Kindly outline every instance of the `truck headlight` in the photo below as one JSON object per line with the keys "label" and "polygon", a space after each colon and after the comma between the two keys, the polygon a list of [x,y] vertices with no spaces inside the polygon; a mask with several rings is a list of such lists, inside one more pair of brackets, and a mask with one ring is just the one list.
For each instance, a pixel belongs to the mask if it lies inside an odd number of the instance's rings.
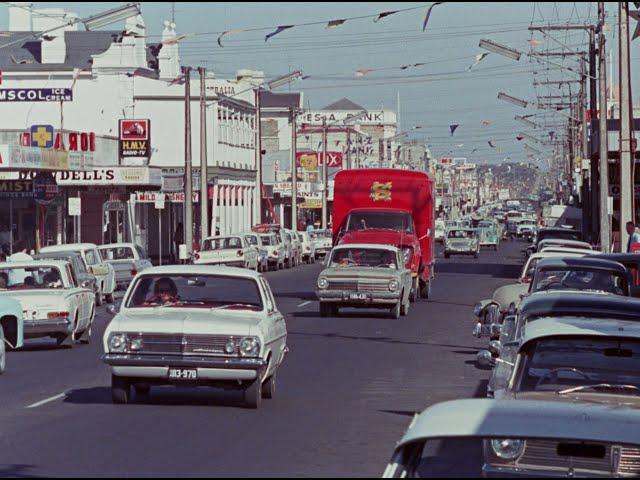
{"label": "truck headlight", "polygon": [[127,347],[127,341],[128,339],[126,334],[122,333],[116,333],[111,333],[108,343],[110,352],[120,353],[125,351]]}
{"label": "truck headlight", "polygon": [[326,289],[328,286],[328,281],[326,278],[322,277],[320,277],[317,282],[318,288],[322,289]]}
{"label": "truck headlight", "polygon": [[240,355],[246,357],[254,357],[259,355],[260,349],[260,343],[257,337],[245,337],[240,341],[239,346]]}
{"label": "truck headlight", "polygon": [[398,281],[394,280],[391,280],[388,285],[389,290],[392,292],[397,291],[399,287],[399,285]]}
{"label": "truck headlight", "polygon": [[524,450],[525,445],[525,441],[521,439],[494,439],[490,441],[492,449],[496,456],[505,460],[514,460],[521,456]]}

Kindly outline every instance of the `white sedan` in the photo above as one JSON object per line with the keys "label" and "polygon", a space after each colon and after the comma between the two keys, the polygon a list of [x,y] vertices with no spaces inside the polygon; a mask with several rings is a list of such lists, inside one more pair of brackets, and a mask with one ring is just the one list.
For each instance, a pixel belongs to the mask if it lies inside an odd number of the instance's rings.
{"label": "white sedan", "polygon": [[[112,399],[114,403],[126,403],[130,402],[131,386],[135,389],[136,395],[148,395],[151,386],[164,385],[212,386],[242,391],[245,404],[252,408],[259,408],[262,398],[272,398],[275,391],[276,373],[285,356],[287,333],[284,317],[277,309],[271,290],[263,276],[255,272],[220,266],[164,266],[153,267],[138,274],[125,294],[120,310],[106,329],[103,340],[105,353],[103,360],[110,366],[112,375]],[[110,312],[115,313],[115,308],[109,307]]]}
{"label": "white sedan", "polygon": [[220,236],[203,239],[201,251],[194,253],[194,264],[207,265],[224,265],[229,266],[242,267],[254,270],[258,269],[258,250],[248,243],[243,234],[234,235]]}
{"label": "white sedan", "polygon": [[[76,252],[80,253],[85,261],[88,270],[95,276],[99,285],[99,289],[106,302],[112,303],[114,299],[113,294],[116,288],[115,273],[113,266],[103,261],[96,245],[91,243],[77,243],[75,244],[65,244],[43,247],[40,251],[41,253],[60,252]],[[101,300],[96,303],[101,306]]]}
{"label": "white sedan", "polygon": [[104,261],[113,267],[115,274],[116,288],[122,289],[126,289],[137,273],[151,267],[152,264],[145,251],[139,246],[133,243],[113,243],[99,246],[98,248]]}
{"label": "white sedan", "polygon": [[58,346],[72,347],[77,339],[82,343],[89,343],[95,312],[94,294],[92,290],[78,286],[69,263],[64,261],[35,260],[22,262],[0,263],[0,277],[5,288],[0,288],[0,295],[10,297],[20,302],[23,311],[24,325],[24,339],[48,337],[56,338]]}

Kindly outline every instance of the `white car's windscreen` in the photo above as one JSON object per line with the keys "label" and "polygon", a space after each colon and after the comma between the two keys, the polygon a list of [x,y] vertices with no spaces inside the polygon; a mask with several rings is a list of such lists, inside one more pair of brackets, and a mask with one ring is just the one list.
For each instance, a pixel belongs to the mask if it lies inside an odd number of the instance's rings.
{"label": "white car's windscreen", "polygon": [[266,246],[273,246],[277,245],[277,242],[274,236],[268,235],[261,235],[262,244]]}
{"label": "white car's windscreen", "polygon": [[163,307],[210,308],[244,309],[258,311],[263,310],[262,297],[256,279],[217,275],[145,275],[137,280],[128,299],[127,308]]}
{"label": "white car's windscreen", "polygon": [[135,259],[134,253],[130,247],[116,247],[114,248],[99,248],[100,252],[103,258],[107,260],[131,260]]}
{"label": "white car's windscreen", "polygon": [[534,284],[532,290],[533,292],[548,290],[588,290],[609,292],[618,295],[624,295],[625,291],[624,287],[625,281],[621,274],[602,270],[576,269],[567,270],[563,269],[553,270],[538,270],[535,274]]}
{"label": "white car's windscreen", "polygon": [[41,267],[11,268],[3,268],[0,272],[0,290],[16,290],[14,291],[41,289],[59,289],[65,287],[62,279],[60,270],[56,267],[52,266],[39,266]]}
{"label": "white car's windscreen", "polygon": [[210,250],[233,249],[239,249],[243,248],[242,241],[240,237],[228,237],[224,238],[208,239],[203,242],[203,250]]}
{"label": "white car's windscreen", "polygon": [[396,254],[393,250],[379,249],[359,248],[355,247],[353,248],[345,248],[337,249],[332,253],[330,267],[351,267],[355,266],[366,267],[397,268]]}

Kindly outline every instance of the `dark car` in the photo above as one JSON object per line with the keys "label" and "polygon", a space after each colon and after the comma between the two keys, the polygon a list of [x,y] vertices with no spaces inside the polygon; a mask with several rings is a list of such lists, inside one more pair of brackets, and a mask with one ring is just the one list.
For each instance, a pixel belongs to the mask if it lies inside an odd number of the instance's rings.
{"label": "dark car", "polygon": [[[82,255],[76,252],[52,252],[48,253],[42,253],[33,257],[35,260],[43,259],[69,261],[72,266],[73,272],[78,283],[78,286],[92,290],[94,292],[96,300],[96,305],[101,305],[102,303],[97,281],[95,276],[91,273],[88,270]],[[98,303],[98,298],[101,301]]]}
{"label": "dark car", "polygon": [[631,277],[631,296],[640,297],[640,253],[611,253],[607,254],[591,255],[589,258],[604,259],[620,263],[625,266]]}
{"label": "dark car", "polygon": [[536,249],[540,241],[547,239],[559,239],[580,241],[584,241],[583,236],[581,231],[576,230],[568,228],[542,228],[538,230],[536,238]]}

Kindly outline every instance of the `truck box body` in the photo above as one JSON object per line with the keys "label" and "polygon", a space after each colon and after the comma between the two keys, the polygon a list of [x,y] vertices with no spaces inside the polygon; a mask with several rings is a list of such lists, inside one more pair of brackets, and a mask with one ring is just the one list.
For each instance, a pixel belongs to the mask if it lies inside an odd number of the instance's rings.
{"label": "truck box body", "polygon": [[411,248],[411,256],[410,267],[423,283],[429,283],[433,274],[434,252],[434,184],[426,173],[406,170],[386,169],[358,169],[341,171],[336,174],[334,188],[332,228],[334,243],[371,243],[390,244],[404,249]]}

